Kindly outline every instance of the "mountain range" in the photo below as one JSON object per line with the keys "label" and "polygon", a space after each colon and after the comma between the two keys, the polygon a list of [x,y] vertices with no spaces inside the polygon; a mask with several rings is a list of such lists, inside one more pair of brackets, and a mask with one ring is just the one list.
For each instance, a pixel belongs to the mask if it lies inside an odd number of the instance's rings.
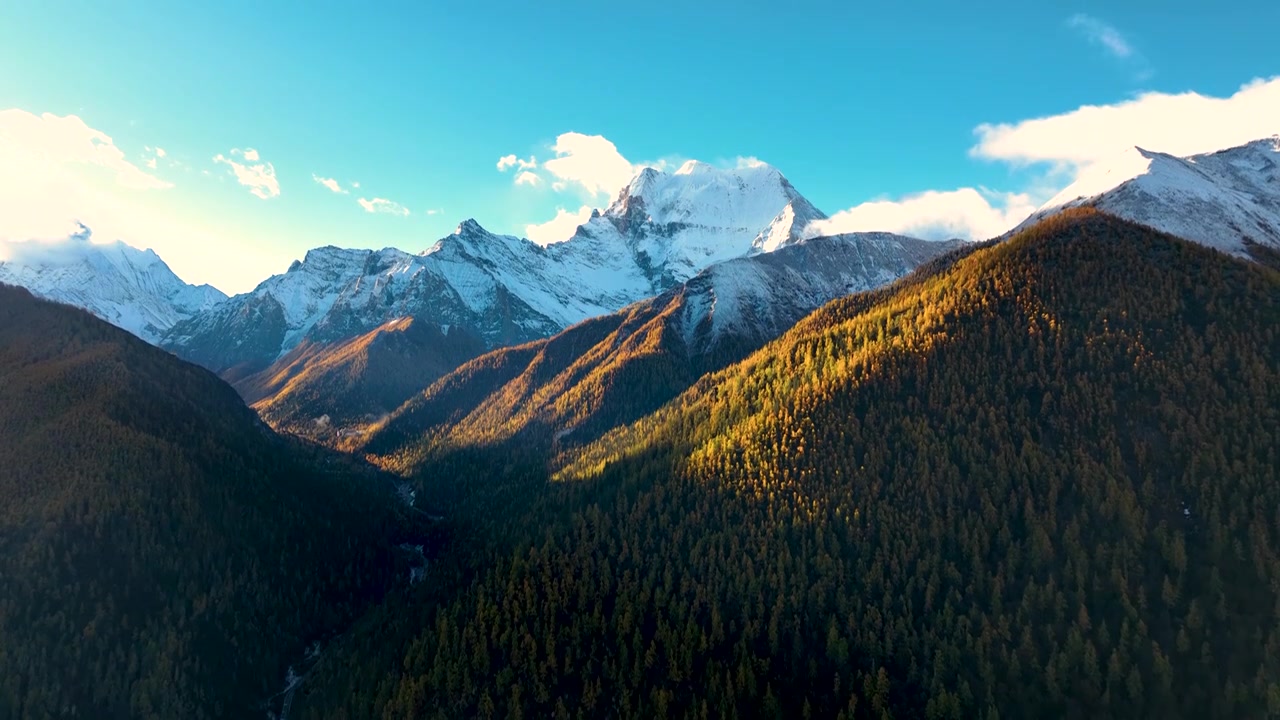
{"label": "mountain range", "polygon": [[[642,169],[603,212],[596,212],[565,241],[543,247],[521,238],[491,233],[471,219],[418,255],[390,248],[379,251],[317,247],[283,273],[267,279],[251,292],[228,298],[210,286],[186,286],[152,251],[138,251],[122,243],[94,244],[86,227],[59,243],[10,243],[0,257],[0,282],[26,287],[39,296],[82,307],[148,340],[235,380],[261,372],[305,342],[310,348],[347,341],[406,316],[435,326],[446,336],[455,328],[479,337],[487,350],[544,338],[588,318],[603,315],[671,289],[720,261],[769,253],[808,238],[810,224],[826,217],[772,166],[754,161],[729,170],[691,160],[672,172],[651,168]],[[1064,208],[1086,205],[1235,254],[1248,256],[1259,247],[1280,250],[1280,200],[1275,189],[1280,171],[1279,135],[1217,152],[1181,158],[1136,147],[1088,170],[1019,226],[1024,228]]]}
{"label": "mountain range", "polygon": [[657,409],[706,373],[734,362],[786,331],[801,318],[834,298],[887,285],[930,261],[971,245],[963,241],[933,242],[884,233],[853,233],[794,242],[773,251],[713,264],[693,278],[652,299],[639,302],[615,313],[584,321],[548,339],[494,351],[456,369],[372,428],[364,447],[375,452],[433,433],[440,444],[456,446],[504,443],[518,437],[524,446],[546,447],[549,441],[579,444]]}
{"label": "mountain range", "polygon": [[1055,197],[1024,228],[988,242],[930,242],[880,232],[810,237],[819,212],[770,167],[647,169],[565,241],[544,247],[467,223],[423,253],[316,248],[286,272],[233,299],[181,283],[153,253],[91,242],[86,228],[64,241],[5,245],[0,279],[0,615],[0,719],[66,717],[452,718],[457,717],[929,717],[1264,717],[1280,714],[1280,525],[1280,248],[1275,241],[1279,142],[1269,140],[1183,159],[1136,149]]}
{"label": "mountain range", "polygon": [[[823,303],[851,292],[885,285],[951,246],[876,233],[812,239],[808,227],[825,216],[776,169],[757,161],[726,170],[692,160],[671,172],[648,167],[638,172],[603,212],[595,212],[569,239],[546,246],[488,231],[471,219],[418,255],[387,247],[379,251],[321,247],[247,293],[227,299],[212,288],[187,286],[151,251],[91,243],[87,227],[63,242],[17,244],[0,267],[0,281],[27,287],[41,296],[78,305],[226,378],[274,426],[330,443],[344,442],[401,412],[401,406],[456,368],[488,351],[538,342],[585,321],[643,304],[627,313],[660,320],[693,377],[708,366],[697,358],[737,359],[737,353],[713,354],[715,346],[756,348]],[[1181,158],[1136,148],[1088,171],[1023,223],[1024,228],[1066,208],[1088,205],[1231,253],[1261,259],[1280,251],[1280,197],[1276,190],[1280,140],[1272,137],[1220,152]]]}
{"label": "mountain range", "polygon": [[400,317],[411,317],[442,329],[463,328],[480,336],[490,348],[543,338],[585,319],[611,312],[682,282],[714,262],[775,249],[800,240],[809,221],[823,216],[798,194],[778,171],[764,164],[727,171],[691,161],[672,173],[643,169],[604,212],[591,218],[568,240],[543,247],[518,237],[490,233],[474,220],[463,221],[454,232],[418,255],[392,249],[377,251],[318,248],[284,272],[265,281],[254,290],[173,327],[160,344],[182,356],[219,372],[251,373],[267,367],[302,342],[327,343],[363,334]]}

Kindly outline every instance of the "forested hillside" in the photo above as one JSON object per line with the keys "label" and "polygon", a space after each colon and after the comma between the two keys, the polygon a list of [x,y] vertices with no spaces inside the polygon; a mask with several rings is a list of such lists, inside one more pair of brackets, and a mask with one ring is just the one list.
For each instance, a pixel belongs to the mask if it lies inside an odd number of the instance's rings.
{"label": "forested hillside", "polygon": [[560,459],[551,473],[474,453],[470,467],[422,468],[422,491],[462,494],[454,521],[473,528],[480,548],[468,558],[469,569],[424,591],[423,602],[371,615],[321,663],[296,715],[309,718],[511,717],[730,718],[1262,717],[1280,715],[1280,274],[1104,215],[1076,210],[883,291],[836,300],[740,363],[704,378],[660,411]]}
{"label": "forested hillside", "polygon": [[373,428],[363,446],[364,452],[387,456],[386,462],[397,469],[412,469],[452,451],[482,447],[545,458],[554,442],[568,436],[594,438],[611,428],[651,413],[695,381],[712,358],[691,357],[670,322],[680,307],[679,295],[670,294],[639,303],[613,314],[587,320],[547,340],[497,350],[468,363],[441,379]]}
{"label": "forested hillside", "polygon": [[974,245],[960,241],[931,242],[884,233],[855,233],[810,239],[771,252],[716,264],[679,286],[614,313],[581,322],[548,339],[490,352],[449,374],[372,427],[359,447],[400,471],[408,471],[456,452],[483,449],[541,461],[554,452],[590,443],[609,430],[634,421],[654,411],[692,385],[700,377],[738,360],[775,338],[822,304],[856,290],[883,286],[925,264],[971,251]]}
{"label": "forested hillside", "polygon": [[405,317],[389,322],[365,334],[333,343],[306,341],[262,371],[236,381],[233,385],[272,427],[321,442],[332,447],[342,446],[346,438],[355,437],[445,374],[484,351],[484,342],[479,336],[457,328],[445,334],[438,326]]}
{"label": "forested hillside", "polygon": [[359,611],[383,595],[407,565],[392,544],[414,536],[388,478],[354,461],[277,437],[219,379],[79,310],[38,300],[23,290],[0,287],[0,519],[0,718],[264,718],[264,700],[283,687],[287,666],[302,658],[305,647],[345,629]]}

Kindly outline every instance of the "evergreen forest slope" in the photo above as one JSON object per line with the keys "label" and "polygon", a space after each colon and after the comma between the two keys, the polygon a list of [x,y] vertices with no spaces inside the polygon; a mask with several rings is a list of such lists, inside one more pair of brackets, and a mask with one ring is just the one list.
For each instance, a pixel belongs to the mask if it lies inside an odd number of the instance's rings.
{"label": "evergreen forest slope", "polygon": [[345,629],[356,615],[386,592],[407,563],[390,544],[414,528],[403,516],[388,478],[352,460],[275,436],[222,380],[80,310],[36,299],[23,289],[0,287],[0,549],[0,718],[197,718],[265,716],[264,701],[283,687],[287,666],[301,658],[305,647]]}
{"label": "evergreen forest slope", "polygon": [[421,468],[420,489],[503,499],[503,513],[486,512],[486,499],[458,503],[454,523],[472,525],[485,548],[425,602],[375,613],[333,650],[297,711],[306,718],[515,717],[724,718],[1267,717],[1280,707],[1280,273],[1091,210],[1074,210],[885,289],[834,301],[738,364],[703,378],[662,409],[536,471],[476,452],[470,468]]}

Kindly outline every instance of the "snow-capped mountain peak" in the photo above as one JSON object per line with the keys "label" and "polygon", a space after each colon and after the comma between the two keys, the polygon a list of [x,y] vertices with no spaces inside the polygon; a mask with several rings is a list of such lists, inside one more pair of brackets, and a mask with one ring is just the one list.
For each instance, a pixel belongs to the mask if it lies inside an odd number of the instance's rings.
{"label": "snow-capped mountain peak", "polygon": [[827,217],[800,194],[777,169],[763,162],[744,163],[735,168],[719,168],[707,163],[690,160],[671,173],[650,166],[639,171],[604,212],[579,228],[579,235],[603,241],[610,238],[632,249],[641,265],[654,269],[664,287],[685,281],[710,264],[758,252],[770,252],[800,239],[808,222]]}
{"label": "snow-capped mountain peak", "polygon": [[778,170],[764,163],[730,169],[721,169],[704,162],[689,160],[671,174],[652,167],[642,169],[603,214],[618,217],[627,216],[640,200],[649,221],[657,225],[680,223],[714,227],[752,227],[758,231],[771,221],[786,205],[800,196]]}
{"label": "snow-capped mountain peak", "polygon": [[1075,182],[1050,200],[1018,228],[1026,227],[1064,208],[1087,205],[1238,256],[1248,256],[1251,242],[1280,250],[1280,136],[1273,136],[1216,152],[1180,157],[1139,147],[1131,148],[1109,161],[1086,169]]}
{"label": "snow-capped mountain peak", "polygon": [[75,232],[60,240],[48,241],[5,242],[0,250],[0,282],[25,287],[37,296],[81,307],[153,343],[177,322],[209,309],[227,297],[209,285],[194,286],[183,282],[154,251],[134,248],[122,242],[94,243],[90,229],[81,224]]}
{"label": "snow-capped mountain peak", "polygon": [[466,235],[487,234],[487,232],[475,218],[469,218],[460,223],[453,233],[455,235]]}

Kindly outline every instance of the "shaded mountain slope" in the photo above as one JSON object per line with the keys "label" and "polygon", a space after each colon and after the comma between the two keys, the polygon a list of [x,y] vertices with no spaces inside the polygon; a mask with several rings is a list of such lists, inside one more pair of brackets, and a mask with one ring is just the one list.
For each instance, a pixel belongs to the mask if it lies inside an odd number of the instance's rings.
{"label": "shaded mountain slope", "polygon": [[408,399],[446,373],[486,350],[483,339],[458,327],[445,334],[439,327],[401,317],[358,337],[331,343],[314,343],[307,340],[265,370],[235,382],[235,387],[263,419],[276,429],[334,445],[401,406]]}
{"label": "shaded mountain slope", "polygon": [[[377,633],[344,645],[298,717],[590,717],[1263,717],[1280,711],[1280,367],[1280,274],[1095,212],[1072,212],[934,269],[926,278],[831,303],[743,361],[704,378],[656,414],[587,446],[553,480],[477,463],[470,483],[520,509],[517,516],[473,514],[501,551],[455,597],[385,618]],[[427,466],[424,487],[464,475],[435,476]]]}
{"label": "shaded mountain slope", "polygon": [[389,544],[403,526],[390,481],[362,465],[276,436],[218,378],[84,312],[34,298],[24,290],[0,285],[0,497],[0,585],[0,718],[252,717],[264,713],[262,702],[283,684],[286,665],[301,657],[304,646],[345,628],[356,612],[386,591],[402,564]]}

